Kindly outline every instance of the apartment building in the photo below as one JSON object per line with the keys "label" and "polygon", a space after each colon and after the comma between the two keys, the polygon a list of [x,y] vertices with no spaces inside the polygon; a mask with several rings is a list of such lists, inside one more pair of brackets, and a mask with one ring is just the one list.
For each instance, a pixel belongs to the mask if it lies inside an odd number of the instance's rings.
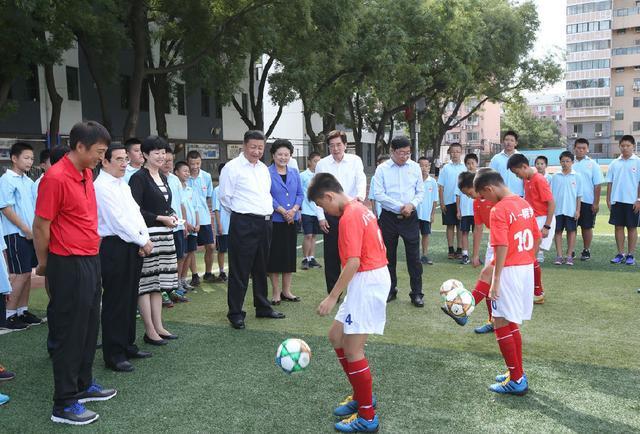
{"label": "apartment building", "polygon": [[561,135],[565,138],[567,133],[566,114],[566,109],[565,94],[544,94],[542,95],[533,95],[527,98],[527,104],[533,116],[540,119],[549,119],[554,121],[558,127]]}
{"label": "apartment building", "polygon": [[566,106],[567,136],[569,144],[578,137],[585,137],[592,143],[591,152],[602,157],[613,157],[618,153],[617,142],[622,135],[629,134],[636,136],[640,134],[640,0],[606,0],[602,1],[567,0],[566,44],[567,49],[566,82]]}

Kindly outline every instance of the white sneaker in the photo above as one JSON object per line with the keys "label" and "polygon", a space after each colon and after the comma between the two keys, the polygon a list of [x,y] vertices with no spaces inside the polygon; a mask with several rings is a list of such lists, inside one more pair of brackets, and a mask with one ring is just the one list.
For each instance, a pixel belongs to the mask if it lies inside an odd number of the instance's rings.
{"label": "white sneaker", "polygon": [[184,278],[180,280],[181,285],[184,290],[192,290],[195,288],[187,282],[186,278]]}

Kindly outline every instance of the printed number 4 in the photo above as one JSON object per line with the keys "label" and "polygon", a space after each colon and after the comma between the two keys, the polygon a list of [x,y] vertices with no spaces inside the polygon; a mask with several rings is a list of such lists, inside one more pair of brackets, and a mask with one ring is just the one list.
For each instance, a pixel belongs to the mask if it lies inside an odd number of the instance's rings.
{"label": "printed number 4", "polygon": [[345,319],[345,323],[349,325],[351,325],[353,321],[352,322],[351,315],[352,314],[348,314],[346,318]]}
{"label": "printed number 4", "polygon": [[529,228],[519,232],[514,235],[514,240],[518,241],[518,252],[528,251],[533,248],[534,241],[532,232]]}

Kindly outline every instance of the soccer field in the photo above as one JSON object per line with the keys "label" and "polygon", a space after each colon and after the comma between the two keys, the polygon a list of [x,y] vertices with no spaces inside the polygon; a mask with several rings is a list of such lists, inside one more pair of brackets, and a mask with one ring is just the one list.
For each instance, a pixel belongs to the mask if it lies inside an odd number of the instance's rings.
{"label": "soccer field", "polygon": [[[497,396],[486,389],[496,375],[506,370],[493,335],[474,335],[473,328],[486,320],[486,307],[479,305],[466,327],[459,327],[439,310],[438,288],[443,280],[456,277],[472,288],[479,270],[447,261],[443,232],[432,235],[433,266],[424,266],[425,309],[417,309],[408,302],[408,275],[402,261],[399,266],[399,299],[388,305],[386,335],[370,339],[366,350],[373,370],[374,392],[378,397],[381,432],[640,432],[639,365],[640,344],[636,286],[640,286],[636,267],[608,264],[616,249],[604,215],[599,215],[598,232],[592,250],[594,259],[588,263],[577,261],[574,267],[551,265],[552,253],[542,268],[547,303],[535,307],[532,321],[523,325],[524,363],[531,389],[525,397]],[[181,337],[161,349],[142,344],[143,326],[138,322],[140,348],[154,352],[151,359],[134,361],[134,373],[115,373],[105,369],[98,349],[93,373],[102,385],[118,388],[118,395],[110,401],[86,405],[100,414],[100,419],[82,432],[288,432],[333,432],[332,407],[349,392],[348,384],[325,335],[332,318],[319,318],[314,310],[325,294],[323,270],[299,271],[294,277],[294,293],[304,299],[299,303],[284,303],[278,308],[288,316],[285,320],[254,319],[251,296],[247,296],[247,330],[232,330],[226,319],[226,286],[205,284],[186,303],[163,311],[168,329]],[[52,369],[45,350],[46,326],[0,336],[0,362],[18,374],[16,380],[0,384],[0,391],[11,395],[11,401],[0,408],[0,432],[64,432],[72,429],[51,423]],[[279,342],[288,336],[306,339],[314,353],[307,371],[288,376],[275,367],[274,356]],[[32,306],[35,312],[43,315],[47,300],[43,289],[34,290]]]}

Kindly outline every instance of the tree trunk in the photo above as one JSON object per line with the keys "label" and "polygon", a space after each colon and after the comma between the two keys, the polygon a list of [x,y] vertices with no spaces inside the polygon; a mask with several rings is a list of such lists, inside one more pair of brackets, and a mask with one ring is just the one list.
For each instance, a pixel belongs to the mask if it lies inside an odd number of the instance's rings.
{"label": "tree trunk", "polygon": [[318,134],[316,134],[313,128],[312,119],[313,112],[309,109],[308,110],[308,105],[305,101],[305,97],[301,94],[301,98],[303,105],[303,114],[305,125],[305,129],[306,133],[309,137],[310,141],[310,145],[313,152],[319,152],[322,156],[326,155],[323,142],[321,138]]}
{"label": "tree trunk", "polygon": [[147,3],[142,0],[135,0],[131,7],[128,19],[129,32],[132,40],[133,54],[133,74],[130,82],[128,108],[128,113],[123,131],[123,140],[126,140],[136,135],[140,111],[140,102],[141,98],[143,81],[145,76],[145,63],[146,57],[148,32],[147,13]]}
{"label": "tree trunk", "polygon": [[45,81],[52,107],[52,112],[49,127],[49,134],[52,141],[57,138],[59,131],[61,112],[61,108],[63,100],[62,96],[59,95],[56,89],[53,67],[53,63],[44,64]]}
{"label": "tree trunk", "polygon": [[[347,103],[351,120],[353,133],[357,155],[363,156],[363,147],[362,140],[363,124],[364,122],[361,114],[359,94],[357,93],[352,97],[347,98]],[[353,102],[355,97],[355,103]]]}
{"label": "tree trunk", "polygon": [[83,35],[79,34],[76,34],[77,39],[86,59],[89,71],[95,84],[100,106],[102,121],[102,125],[113,135],[111,118],[106,98],[105,92],[107,85],[106,81],[97,65],[96,55],[93,51]]}
{"label": "tree trunk", "polygon": [[12,80],[7,79],[3,79],[0,83],[0,113],[1,115],[6,106],[8,102],[8,98],[12,83]]}
{"label": "tree trunk", "polygon": [[169,95],[169,82],[167,74],[156,74],[149,83],[154,101],[154,108],[156,124],[157,134],[164,139],[168,139],[167,123],[165,109],[170,106]]}

